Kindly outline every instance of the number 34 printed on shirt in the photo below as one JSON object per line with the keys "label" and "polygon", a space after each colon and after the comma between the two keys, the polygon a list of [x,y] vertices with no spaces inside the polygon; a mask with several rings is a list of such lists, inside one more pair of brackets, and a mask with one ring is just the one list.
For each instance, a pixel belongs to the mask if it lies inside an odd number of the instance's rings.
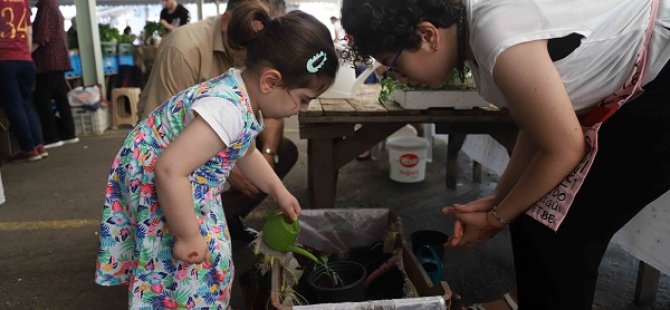
{"label": "number 34 printed on shirt", "polygon": [[6,38],[15,39],[18,33],[20,38],[27,38],[27,34],[28,30],[26,16],[27,10],[24,8],[20,18],[18,19],[18,23],[16,23],[16,16],[12,8],[5,8],[0,11],[0,22],[5,22],[3,23],[7,26],[5,27],[0,26],[0,30],[8,30],[8,32],[0,31],[0,38]]}

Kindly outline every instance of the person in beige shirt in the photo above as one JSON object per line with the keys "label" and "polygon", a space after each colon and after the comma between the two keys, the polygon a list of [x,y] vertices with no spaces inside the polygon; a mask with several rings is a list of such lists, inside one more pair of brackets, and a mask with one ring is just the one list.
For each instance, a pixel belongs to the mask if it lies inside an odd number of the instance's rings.
{"label": "person in beige shirt", "polygon": [[[269,5],[271,15],[284,14],[286,7],[284,0],[229,0],[226,10],[221,16],[213,17],[177,28],[163,39],[159,48],[155,62],[147,83],[141,94],[138,109],[140,119],[144,118],[158,106],[182,90],[220,75],[232,67],[243,65],[244,53],[228,47],[226,32],[231,10],[244,1],[262,1]],[[228,181],[232,187],[221,195],[232,238],[244,241],[251,241],[252,237],[244,228],[241,218],[245,216],[267,196],[248,181],[246,177],[236,168],[231,172]],[[265,128],[257,138],[256,145],[280,178],[284,177],[296,163],[298,155],[297,148],[293,142],[283,136],[283,119],[264,118]]]}

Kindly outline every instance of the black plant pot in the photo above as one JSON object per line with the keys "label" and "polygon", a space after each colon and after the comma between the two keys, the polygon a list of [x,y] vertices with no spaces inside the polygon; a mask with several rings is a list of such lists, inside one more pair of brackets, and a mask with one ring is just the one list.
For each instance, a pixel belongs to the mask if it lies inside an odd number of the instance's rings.
{"label": "black plant pot", "polygon": [[324,265],[318,265],[309,276],[308,283],[312,290],[314,295],[315,303],[357,302],[364,300],[364,281],[367,276],[367,273],[363,265],[352,261],[342,261],[338,262],[332,262],[328,263],[328,268],[339,275],[342,280],[342,285],[333,286],[331,279],[327,274]]}

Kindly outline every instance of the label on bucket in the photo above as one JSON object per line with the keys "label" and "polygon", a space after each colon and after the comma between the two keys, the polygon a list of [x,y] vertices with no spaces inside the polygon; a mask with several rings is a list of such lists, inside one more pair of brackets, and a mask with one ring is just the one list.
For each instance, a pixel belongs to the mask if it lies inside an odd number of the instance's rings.
{"label": "label on bucket", "polygon": [[411,153],[407,153],[402,155],[401,155],[399,159],[400,164],[404,167],[409,168],[415,167],[419,162],[419,157],[415,154]]}
{"label": "label on bucket", "polygon": [[[417,148],[399,148],[389,144],[388,147],[389,153],[390,175],[389,175],[392,180],[405,183],[411,183],[423,181],[425,174],[425,159],[427,150],[425,146]],[[423,138],[417,138],[421,140],[425,142]]]}

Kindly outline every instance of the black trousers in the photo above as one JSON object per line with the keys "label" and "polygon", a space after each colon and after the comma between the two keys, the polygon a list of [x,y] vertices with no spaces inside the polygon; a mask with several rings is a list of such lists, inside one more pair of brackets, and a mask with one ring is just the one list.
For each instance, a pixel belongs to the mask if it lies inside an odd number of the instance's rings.
{"label": "black trousers", "polygon": [[[68,88],[64,76],[64,72],[56,72],[37,73],[34,97],[34,102],[39,116],[45,144],[49,144],[63,140],[70,139],[75,137],[75,129],[70,107],[67,97]],[[51,107],[50,103],[52,99],[55,101],[59,117],[56,117]]]}
{"label": "black trousers", "polygon": [[525,215],[520,216],[511,226],[513,253],[514,253],[520,309],[591,309],[600,263],[611,237],[616,232],[645,206],[670,189],[670,88],[670,65],[666,65],[657,78],[644,87],[646,93],[625,105],[601,127],[599,134],[599,150],[591,170],[561,227],[554,232]]}
{"label": "black trousers", "polygon": [[[241,192],[233,188],[229,189],[221,194],[222,204],[227,218],[231,218],[235,216],[245,217],[247,215],[268,196],[264,193],[260,193],[252,197],[247,196]],[[298,151],[296,145],[290,140],[284,137],[282,139],[277,151],[278,161],[275,165],[275,172],[281,180],[291,169],[297,161],[298,155]],[[256,146],[260,148],[262,144],[257,140]]]}

